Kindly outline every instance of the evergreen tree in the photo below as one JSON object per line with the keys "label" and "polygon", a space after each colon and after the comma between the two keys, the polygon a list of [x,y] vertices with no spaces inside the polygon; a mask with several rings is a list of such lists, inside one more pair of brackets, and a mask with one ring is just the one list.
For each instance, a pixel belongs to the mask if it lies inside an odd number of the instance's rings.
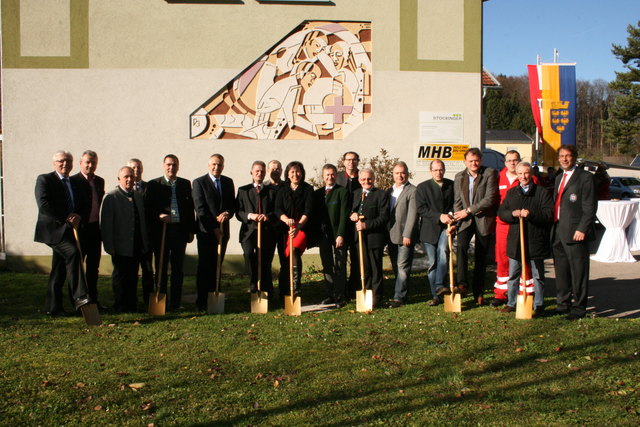
{"label": "evergreen tree", "polygon": [[609,109],[609,119],[604,121],[606,139],[609,143],[618,144],[618,150],[624,154],[637,154],[640,150],[640,20],[637,26],[630,25],[626,28],[629,34],[627,38],[627,46],[613,44],[612,53],[620,60],[628,71],[624,72],[616,72],[616,79],[610,83],[610,88],[616,92],[615,98]]}

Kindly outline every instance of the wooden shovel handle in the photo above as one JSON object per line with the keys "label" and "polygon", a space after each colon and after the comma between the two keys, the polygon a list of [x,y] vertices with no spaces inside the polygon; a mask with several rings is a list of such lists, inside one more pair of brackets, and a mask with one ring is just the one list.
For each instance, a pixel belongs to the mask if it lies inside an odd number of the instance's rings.
{"label": "wooden shovel handle", "polygon": [[524,222],[522,216],[520,216],[519,219],[520,246],[521,256],[521,280],[523,285],[524,291],[523,293],[526,297],[526,256],[525,251]]}
{"label": "wooden shovel handle", "polygon": [[361,281],[362,291],[366,291],[365,279],[364,260],[364,254],[363,239],[362,230],[358,231],[359,246],[358,244],[359,250],[359,261],[360,275]]}
{"label": "wooden shovel handle", "polygon": [[261,290],[261,266],[262,262],[261,257],[261,251],[262,229],[262,222],[258,222],[257,225],[257,253],[258,265],[257,270],[258,268],[257,275],[257,284],[258,292],[262,291]]}
{"label": "wooden shovel handle", "polygon": [[[290,252],[289,256],[290,290],[290,296],[293,297],[294,293],[294,279],[293,275],[294,265],[294,254],[293,241],[293,237],[291,233],[289,233],[289,248]],[[290,232],[293,228],[294,227],[290,227]]]}
{"label": "wooden shovel handle", "polygon": [[163,264],[165,248],[166,233],[167,223],[163,223],[162,232],[161,236],[160,253],[159,257],[158,270],[156,273],[156,284],[155,282],[156,288],[156,294],[160,294],[160,284],[162,280]]}
{"label": "wooden shovel handle", "polygon": [[454,277],[454,273],[453,256],[452,258],[453,252],[453,237],[451,233],[450,232],[451,226],[450,224],[446,227],[449,232],[448,236],[449,254],[449,265],[450,285],[450,289],[453,295],[454,291],[455,293],[454,286],[455,282]]}
{"label": "wooden shovel handle", "polygon": [[217,267],[216,288],[216,292],[219,293],[220,291],[221,274],[222,252],[222,242],[224,238],[224,232],[221,230],[222,231],[218,242],[217,249]]}

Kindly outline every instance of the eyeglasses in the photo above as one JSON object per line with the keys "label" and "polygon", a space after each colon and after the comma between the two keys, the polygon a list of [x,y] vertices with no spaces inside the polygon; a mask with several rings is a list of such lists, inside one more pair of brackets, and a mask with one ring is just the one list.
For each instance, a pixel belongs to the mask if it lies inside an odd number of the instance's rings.
{"label": "eyeglasses", "polygon": [[357,162],[360,160],[357,158],[345,158],[344,161],[348,161]]}

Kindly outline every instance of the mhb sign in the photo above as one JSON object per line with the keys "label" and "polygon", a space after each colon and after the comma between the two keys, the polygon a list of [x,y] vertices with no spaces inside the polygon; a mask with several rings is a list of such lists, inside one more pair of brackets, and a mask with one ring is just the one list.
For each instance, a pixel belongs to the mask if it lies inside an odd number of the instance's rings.
{"label": "mhb sign", "polygon": [[467,144],[419,144],[416,148],[416,170],[426,171],[430,170],[430,165],[433,160],[442,160],[445,164],[448,172],[452,172],[460,170],[464,167],[464,153],[471,147]]}

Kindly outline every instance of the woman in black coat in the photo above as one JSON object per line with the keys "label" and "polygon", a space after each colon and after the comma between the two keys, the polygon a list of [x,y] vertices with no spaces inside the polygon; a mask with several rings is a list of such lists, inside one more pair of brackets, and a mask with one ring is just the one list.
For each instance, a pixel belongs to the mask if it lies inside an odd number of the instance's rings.
{"label": "woman in black coat", "polygon": [[549,237],[550,227],[553,221],[553,201],[549,191],[533,182],[530,163],[522,162],[516,168],[520,184],[508,191],[504,200],[498,210],[498,215],[502,220],[510,225],[507,240],[507,254],[509,261],[508,300],[507,305],[503,310],[507,312],[514,311],[518,292],[521,269],[519,217],[523,218],[525,241],[525,253],[529,263],[534,283],[534,307],[537,314],[541,314],[544,309],[544,259],[550,256],[550,242]]}
{"label": "woman in black coat", "polygon": [[[304,249],[305,240],[298,236],[299,232],[305,233],[305,226],[309,221],[311,214],[313,202],[313,189],[311,185],[305,182],[305,172],[303,164],[298,161],[292,161],[285,167],[285,184],[281,187],[276,196],[275,211],[276,216],[288,227],[280,237],[285,240],[285,247],[288,246],[289,235],[294,237],[294,241],[301,244],[294,243],[293,253],[294,259],[293,275],[294,285],[294,292],[297,296],[300,292],[302,264],[301,256]],[[290,294],[289,277],[289,265],[281,265],[279,277],[279,290],[281,296]]]}

